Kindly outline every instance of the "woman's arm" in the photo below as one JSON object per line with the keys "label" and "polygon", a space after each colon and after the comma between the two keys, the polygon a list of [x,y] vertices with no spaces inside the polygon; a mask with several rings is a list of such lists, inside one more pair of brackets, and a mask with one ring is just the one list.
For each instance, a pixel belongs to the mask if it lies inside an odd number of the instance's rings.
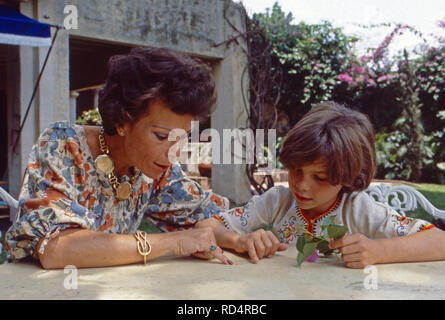
{"label": "woman's arm", "polygon": [[421,231],[413,234],[397,238],[378,239],[372,240],[361,234],[356,234],[348,235],[340,239],[331,241],[329,246],[333,249],[339,249],[346,267],[355,268],[363,268],[368,265],[384,263],[413,262],[445,260],[445,232],[437,228]]}
{"label": "woman's arm", "polygon": [[[73,265],[78,268],[102,267],[140,263],[143,261],[143,257],[138,253],[136,239],[134,235],[120,234],[111,234],[102,232],[83,229],[68,229],[61,232],[56,238],[52,239],[47,243],[44,253],[39,255],[39,259],[44,269],[58,269],[63,268],[68,265]],[[210,254],[220,260],[225,264],[229,264],[229,259],[223,255],[220,247],[210,253],[210,247],[216,243],[212,230],[208,227],[203,229],[182,231],[159,234],[149,234],[148,239],[152,248],[151,253],[147,256],[147,260],[170,254],[181,255],[189,255],[197,253],[203,253]],[[38,245],[39,248],[43,238]]]}

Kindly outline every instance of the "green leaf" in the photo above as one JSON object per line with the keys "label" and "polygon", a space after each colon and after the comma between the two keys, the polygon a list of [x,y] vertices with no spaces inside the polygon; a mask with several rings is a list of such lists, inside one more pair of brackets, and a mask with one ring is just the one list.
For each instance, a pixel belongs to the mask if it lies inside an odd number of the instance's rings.
{"label": "green leaf", "polygon": [[328,236],[334,239],[336,239],[340,238],[345,235],[348,231],[348,230],[345,226],[335,225],[329,225],[327,229]]}
{"label": "green leaf", "polygon": [[329,245],[329,242],[325,240],[324,240],[320,242],[319,242],[317,246],[318,251],[321,253],[326,254],[326,252],[330,251],[331,250],[328,245]]}
{"label": "green leaf", "polygon": [[312,254],[314,252],[318,245],[318,242],[309,242],[311,243],[306,243],[303,249],[303,254],[304,254],[306,258]]}
{"label": "green leaf", "polygon": [[301,265],[304,261],[305,260],[304,255],[300,252],[299,251],[297,258],[297,262],[298,266],[302,266]]}
{"label": "green leaf", "polygon": [[322,229],[326,228],[328,226],[333,224],[336,216],[334,215],[327,217],[322,223],[321,225]]}
{"label": "green leaf", "polygon": [[327,227],[326,225],[326,227],[322,227],[322,234],[324,238],[328,238]]}
{"label": "green leaf", "polygon": [[323,240],[319,238],[314,238],[311,236],[305,233],[301,235],[300,235],[297,241],[297,250],[303,253],[304,247],[307,243],[317,242]]}
{"label": "green leaf", "polygon": [[306,238],[304,233],[302,236],[301,234],[298,238],[296,246],[298,251],[301,252],[303,251],[304,246],[306,242]]}
{"label": "green leaf", "polygon": [[298,253],[297,260],[298,266],[301,266],[302,262],[304,262],[315,250],[316,249],[319,242],[310,242],[305,244],[302,251]]}
{"label": "green leaf", "polygon": [[322,241],[325,241],[325,239],[317,237],[312,237],[310,242],[314,242],[318,243]]}

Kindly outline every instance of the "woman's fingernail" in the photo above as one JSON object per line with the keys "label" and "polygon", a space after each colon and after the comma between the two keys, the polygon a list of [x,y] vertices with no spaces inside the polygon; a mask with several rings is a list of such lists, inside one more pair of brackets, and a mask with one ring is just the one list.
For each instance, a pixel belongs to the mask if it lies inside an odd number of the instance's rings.
{"label": "woman's fingernail", "polygon": [[229,259],[226,261],[231,265],[233,265],[233,262]]}

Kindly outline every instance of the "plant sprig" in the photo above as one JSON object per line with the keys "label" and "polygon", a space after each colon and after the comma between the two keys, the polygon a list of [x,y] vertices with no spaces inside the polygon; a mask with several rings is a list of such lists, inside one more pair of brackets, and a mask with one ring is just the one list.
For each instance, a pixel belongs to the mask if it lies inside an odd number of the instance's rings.
{"label": "plant sprig", "polygon": [[324,220],[321,226],[322,230],[322,236],[318,237],[304,229],[304,233],[298,238],[296,245],[298,251],[297,262],[300,267],[302,263],[317,250],[321,253],[325,255],[331,254],[335,251],[329,248],[329,242],[328,238],[337,239],[343,237],[348,231],[347,227],[340,225],[334,223],[335,216],[330,216]]}

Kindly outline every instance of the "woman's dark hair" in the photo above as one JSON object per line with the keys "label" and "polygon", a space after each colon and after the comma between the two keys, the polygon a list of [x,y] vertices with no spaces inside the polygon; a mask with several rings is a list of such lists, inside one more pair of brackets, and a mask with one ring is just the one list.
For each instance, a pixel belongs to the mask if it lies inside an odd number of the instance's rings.
{"label": "woman's dark hair", "polygon": [[376,157],[374,141],[374,128],[365,114],[344,107],[333,102],[324,102],[313,107],[289,132],[285,138],[280,156],[280,160],[286,168],[292,170],[321,159],[325,161],[328,172],[328,180],[333,185],[344,185],[342,192],[362,191],[368,187],[376,171]]}
{"label": "woman's dark hair", "polygon": [[161,99],[175,112],[179,114],[191,114],[197,117],[204,117],[209,115],[216,100],[215,93],[215,85],[211,75],[210,68],[198,60],[172,50],[163,48],[134,48],[128,55],[117,55],[110,58],[108,75],[105,86],[99,93],[99,111],[101,115],[105,134],[112,135],[116,134],[115,124],[122,125],[129,122],[135,122],[148,111],[150,102],[156,99]]}

